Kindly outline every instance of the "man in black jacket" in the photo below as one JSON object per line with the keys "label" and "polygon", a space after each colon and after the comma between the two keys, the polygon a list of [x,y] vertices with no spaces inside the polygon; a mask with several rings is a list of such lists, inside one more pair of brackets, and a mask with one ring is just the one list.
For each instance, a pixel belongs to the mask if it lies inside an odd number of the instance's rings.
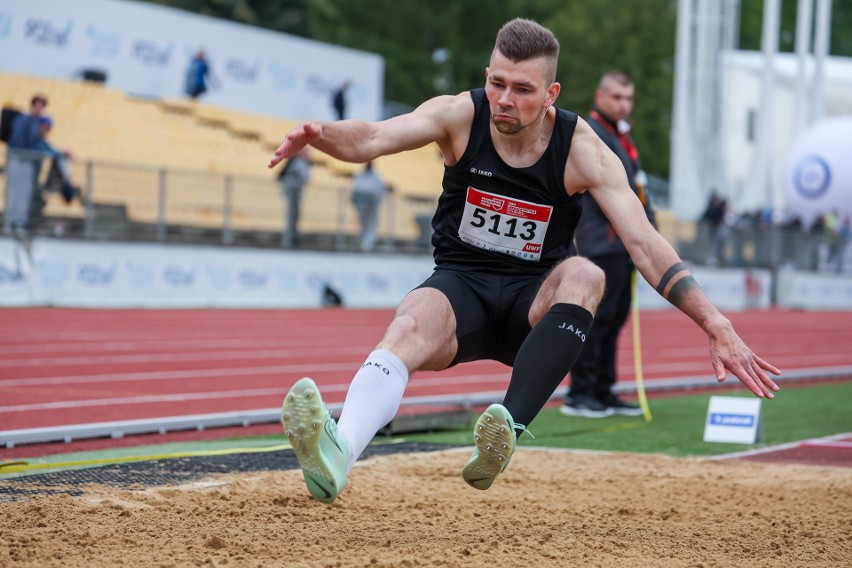
{"label": "man in black jacket", "polygon": [[[571,373],[571,385],[561,410],[562,414],[598,418],[614,414],[641,415],[642,409],[623,400],[611,390],[616,382],[616,360],[618,335],[628,316],[632,298],[631,278],[634,268],[628,251],[591,194],[587,192],[583,197],[583,211],[575,236],[577,252],[591,260],[605,272],[606,292],[600,304],[588,339]],[[602,76],[595,94],[595,106],[587,118],[589,125],[623,163],[631,189],[639,198],[651,223],[655,225],[655,218],[644,190],[645,175],[642,171],[637,149],[629,135],[630,125],[628,121],[634,102],[634,84],[624,72],[610,71]]]}

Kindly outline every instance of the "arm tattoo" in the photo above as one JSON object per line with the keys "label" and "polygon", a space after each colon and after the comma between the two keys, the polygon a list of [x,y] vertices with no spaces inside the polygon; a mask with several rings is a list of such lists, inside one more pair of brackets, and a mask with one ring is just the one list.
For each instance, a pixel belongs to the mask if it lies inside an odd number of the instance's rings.
{"label": "arm tattoo", "polygon": [[692,275],[687,275],[676,282],[670,289],[667,299],[670,303],[676,307],[680,308],[682,303],[689,291],[700,287],[698,283]]}
{"label": "arm tattoo", "polygon": [[665,297],[664,291],[673,277],[678,273],[682,271],[687,269],[683,262],[678,262],[670,267],[662,276],[660,281],[655,290],[661,295]]}

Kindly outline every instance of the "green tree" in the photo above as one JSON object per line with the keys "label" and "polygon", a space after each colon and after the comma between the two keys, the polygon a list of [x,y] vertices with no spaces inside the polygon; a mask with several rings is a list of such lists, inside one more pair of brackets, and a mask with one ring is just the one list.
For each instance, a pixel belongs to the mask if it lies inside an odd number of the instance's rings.
{"label": "green tree", "polygon": [[[325,0],[320,6],[312,2],[310,9],[311,28],[316,30],[314,39],[379,53],[385,57],[385,86],[387,98],[414,106],[432,96],[468,89],[482,84],[496,29],[510,16],[509,0],[466,0],[462,1],[440,0],[431,2],[388,0]],[[440,50],[446,59],[437,61],[432,57]]]}
{"label": "green tree", "polygon": [[[666,177],[668,172],[669,140],[675,19],[674,1],[670,0],[635,0],[626,7],[622,0],[580,0],[569,3],[553,0],[522,1],[516,0],[442,0],[434,2],[375,0],[328,0],[323,4],[334,8],[321,11],[312,8],[311,28],[316,30],[316,39],[376,52],[386,57],[386,97],[414,106],[431,96],[474,88],[484,84],[484,70],[488,63],[496,32],[505,21],[518,16],[536,19],[551,28],[560,40],[562,47],[558,76],[563,88],[557,104],[584,114],[591,106],[596,85],[601,74],[611,69],[622,69],[633,77],[637,87],[634,134],[647,172]],[[437,49],[443,49],[447,59],[441,66],[431,57]],[[376,18],[376,13],[389,14],[392,9],[395,18]],[[436,75],[446,79],[436,83]]]}
{"label": "green tree", "polygon": [[547,15],[540,20],[560,38],[561,52],[558,74],[562,87],[559,105],[583,113],[591,108],[598,80],[603,73],[615,69],[626,72],[633,79],[636,89],[636,98],[633,116],[634,128],[632,134],[642,156],[644,168],[650,174],[668,178],[673,78],[674,34],[676,21],[675,4],[670,0],[635,0],[627,4],[618,0],[592,0],[567,3],[549,0],[541,5]]}
{"label": "green tree", "polygon": [[[637,85],[633,133],[648,173],[664,177],[668,175],[676,24],[676,0],[467,0],[277,0],[148,0],[165,5],[380,54],[385,60],[385,98],[413,106],[437,94],[452,93],[484,85],[484,74],[498,27],[513,17],[531,17],[552,28],[563,46],[557,75],[563,87],[557,104],[584,114],[590,108],[599,76],[610,69],[621,69],[632,77]],[[852,56],[852,1],[833,1],[831,54]],[[743,49],[759,49],[764,0],[741,0],[740,42]],[[782,0],[780,49],[793,50],[795,37],[796,0]]]}
{"label": "green tree", "polygon": [[[830,54],[840,56],[852,57],[852,3],[847,0],[834,0],[832,4]],[[764,0],[741,0],[740,25],[740,49],[761,50],[762,24],[764,5]],[[795,52],[795,37],[798,0],[782,0],[781,7],[779,42],[779,50],[783,52]],[[814,2],[814,12],[816,12],[816,2]],[[813,28],[811,33],[813,41]]]}
{"label": "green tree", "polygon": [[168,6],[199,14],[246,24],[263,27],[305,37],[311,37],[311,31],[308,26],[308,2],[313,0],[277,0],[273,2],[266,0],[146,0],[152,3]]}

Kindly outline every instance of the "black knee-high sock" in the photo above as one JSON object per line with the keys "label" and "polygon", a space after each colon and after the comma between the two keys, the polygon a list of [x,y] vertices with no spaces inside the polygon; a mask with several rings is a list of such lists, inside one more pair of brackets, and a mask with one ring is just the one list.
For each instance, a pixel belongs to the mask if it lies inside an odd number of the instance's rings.
{"label": "black knee-high sock", "polygon": [[[514,421],[519,424],[529,425],[571,369],[580,353],[593,322],[593,316],[589,311],[577,305],[560,303],[554,305],[531,331],[520,347],[514,364],[509,386],[503,404],[511,414]],[[516,430],[516,435],[520,436],[522,430]]]}

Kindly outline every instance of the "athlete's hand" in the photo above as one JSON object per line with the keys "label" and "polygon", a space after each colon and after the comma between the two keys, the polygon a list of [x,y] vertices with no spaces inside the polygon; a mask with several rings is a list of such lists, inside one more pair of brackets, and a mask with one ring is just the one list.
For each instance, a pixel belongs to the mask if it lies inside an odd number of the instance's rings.
{"label": "athlete's hand", "polygon": [[769,376],[767,372],[780,376],[780,370],[755,354],[751,350],[737,335],[731,327],[717,337],[710,336],[710,344],[711,358],[717,380],[722,383],[725,379],[728,371],[738,378],[748,389],[758,397],[772,399],[779,387]]}
{"label": "athlete's hand", "polygon": [[274,167],[284,159],[299,153],[306,146],[319,139],[322,133],[322,126],[318,123],[305,123],[287,133],[283,141],[276,150],[268,165],[270,169]]}

